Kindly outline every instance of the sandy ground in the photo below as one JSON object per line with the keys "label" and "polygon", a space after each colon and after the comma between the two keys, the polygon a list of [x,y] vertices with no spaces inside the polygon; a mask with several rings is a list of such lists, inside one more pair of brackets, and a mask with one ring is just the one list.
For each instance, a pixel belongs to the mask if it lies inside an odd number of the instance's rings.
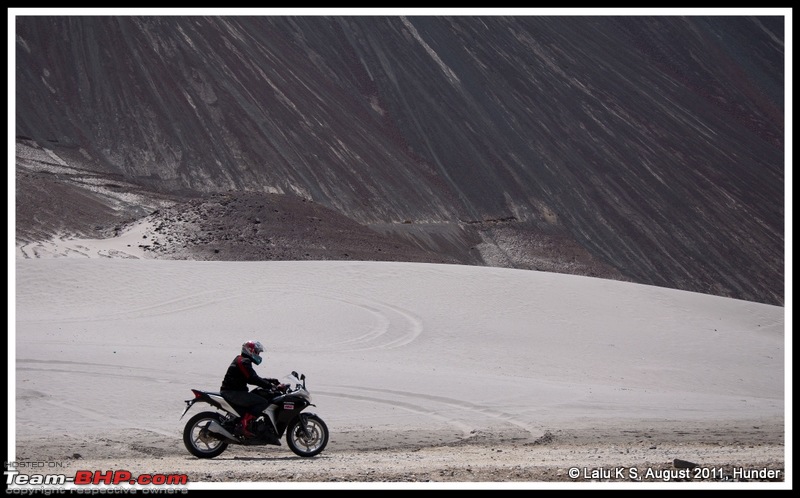
{"label": "sandy ground", "polygon": [[[128,471],[133,475],[183,475],[189,488],[467,487],[626,486],[791,486],[791,417],[784,342],[784,308],[606,280],[538,272],[441,265],[359,262],[195,262],[68,258],[17,260],[13,396],[10,420],[14,467],[26,474]],[[286,447],[232,447],[213,460],[196,459],[183,447],[182,429],[197,406],[180,419],[191,388],[214,390],[244,339],[256,338],[270,346],[258,373],[278,377],[294,369],[305,374],[316,412],[331,430],[327,448],[315,458],[298,458]]]}
{"label": "sandy ground", "polygon": [[[783,423],[778,420],[766,423],[762,421],[711,423],[662,422],[654,426],[633,422],[624,426],[554,428],[535,440],[513,430],[481,429],[464,439],[456,432],[415,430],[395,431],[354,430],[332,434],[327,449],[314,458],[295,457],[283,439],[281,447],[230,447],[216,459],[197,459],[187,453],[178,434],[173,438],[141,432],[129,432],[103,438],[89,436],[26,440],[17,446],[19,462],[45,462],[45,466],[57,466],[68,476],[79,470],[100,471],[125,470],[136,476],[147,474],[186,474],[189,489],[280,486],[294,488],[301,482],[308,488],[333,487],[435,488],[440,487],[496,488],[593,487],[611,483],[618,486],[673,487],[718,485],[724,487],[759,482],[759,486],[781,488],[786,485]],[[21,473],[37,472],[31,463],[20,468]],[[689,468],[680,462],[689,462],[697,467]]]}

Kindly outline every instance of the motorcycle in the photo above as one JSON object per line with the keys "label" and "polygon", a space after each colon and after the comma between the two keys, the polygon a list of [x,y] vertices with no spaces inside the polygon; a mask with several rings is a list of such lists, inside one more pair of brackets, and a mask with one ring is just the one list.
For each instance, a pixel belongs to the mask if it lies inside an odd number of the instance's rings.
{"label": "motorcycle", "polygon": [[287,446],[299,457],[313,457],[324,450],[329,440],[329,431],[324,421],[317,414],[302,412],[309,406],[317,406],[311,403],[311,396],[305,385],[305,375],[299,375],[294,370],[287,378],[286,389],[283,393],[261,388],[256,388],[250,391],[264,397],[271,402],[253,423],[252,436],[235,435],[235,424],[244,413],[244,409],[235,406],[229,402],[218,392],[214,392],[191,389],[194,399],[185,400],[187,406],[180,418],[181,420],[195,403],[207,403],[220,411],[205,411],[192,416],[185,425],[183,433],[183,442],[189,452],[198,458],[214,458],[223,453],[230,444],[250,446],[281,445],[280,439],[285,433]]}

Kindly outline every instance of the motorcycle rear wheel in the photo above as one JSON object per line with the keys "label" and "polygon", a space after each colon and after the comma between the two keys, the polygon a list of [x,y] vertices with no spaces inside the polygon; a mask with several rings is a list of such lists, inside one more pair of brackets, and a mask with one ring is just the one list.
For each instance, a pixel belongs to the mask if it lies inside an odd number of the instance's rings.
{"label": "motorcycle rear wheel", "polygon": [[228,443],[220,438],[216,435],[208,431],[208,424],[214,421],[222,423],[223,418],[219,413],[213,412],[201,412],[191,418],[187,423],[184,429],[183,438],[184,443],[188,451],[193,455],[199,458],[213,458],[218,456],[226,450]]}
{"label": "motorcycle rear wheel", "polygon": [[305,416],[308,436],[304,433],[301,418],[297,417],[291,421],[287,428],[286,437],[287,446],[297,455],[303,457],[312,457],[323,451],[327,444],[329,439],[329,432],[327,426],[322,419],[316,415],[310,414]]}

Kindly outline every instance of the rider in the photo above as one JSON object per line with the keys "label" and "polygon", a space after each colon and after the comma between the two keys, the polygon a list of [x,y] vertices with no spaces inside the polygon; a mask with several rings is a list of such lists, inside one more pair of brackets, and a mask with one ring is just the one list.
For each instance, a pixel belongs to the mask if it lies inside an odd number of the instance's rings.
{"label": "rider", "polygon": [[257,366],[262,360],[260,354],[265,350],[260,341],[246,341],[242,346],[241,354],[236,356],[228,368],[221,385],[220,392],[228,401],[235,405],[243,407],[246,411],[244,415],[236,425],[235,433],[248,437],[255,436],[248,428],[250,421],[256,418],[269,405],[269,401],[263,397],[248,391],[248,384],[258,386],[270,390],[285,390],[285,386],[276,379],[259,377],[252,366],[254,362]]}

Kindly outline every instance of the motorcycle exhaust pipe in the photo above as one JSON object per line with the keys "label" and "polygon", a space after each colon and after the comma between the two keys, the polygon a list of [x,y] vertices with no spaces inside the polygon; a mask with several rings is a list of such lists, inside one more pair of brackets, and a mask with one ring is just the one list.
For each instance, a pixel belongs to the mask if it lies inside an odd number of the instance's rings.
{"label": "motorcycle exhaust pipe", "polygon": [[207,428],[209,431],[214,433],[219,434],[232,441],[237,442],[239,441],[236,438],[224,428],[216,421],[212,421],[208,424]]}

